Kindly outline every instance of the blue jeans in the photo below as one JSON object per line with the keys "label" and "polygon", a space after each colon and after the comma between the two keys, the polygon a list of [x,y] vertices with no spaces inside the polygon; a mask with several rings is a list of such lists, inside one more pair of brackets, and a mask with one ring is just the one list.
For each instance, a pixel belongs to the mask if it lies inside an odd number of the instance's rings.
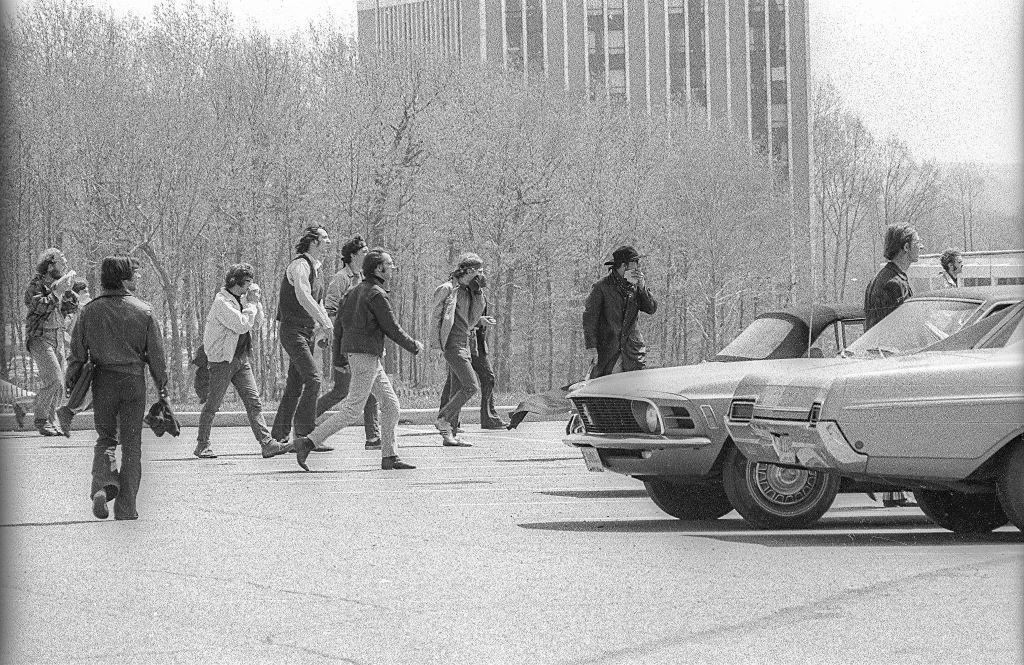
{"label": "blue jeans", "polygon": [[250,426],[258,443],[265,444],[271,440],[271,434],[263,415],[261,402],[255,377],[251,368],[249,354],[224,362],[209,363],[210,381],[209,395],[200,415],[197,439],[199,443],[208,444],[214,418],[221,405],[229,385],[234,385],[237,393],[245,406]]}
{"label": "blue jeans", "polygon": [[[141,457],[141,443],[143,420],[146,409],[146,378],[141,375],[117,372],[97,368],[92,386],[95,428],[98,436],[94,449],[90,498],[100,490],[105,490],[108,500],[115,499],[114,514],[116,519],[131,519],[137,517],[136,498],[142,476]],[[119,444],[122,448],[122,462],[119,470],[116,459],[116,448]]]}
{"label": "blue jeans", "polygon": [[314,347],[312,328],[281,322],[279,335],[281,344],[289,357],[289,366],[286,384],[271,431],[272,437],[277,440],[287,440],[293,428],[296,436],[307,436],[315,427],[316,407],[322,381],[322,376],[313,359]]}

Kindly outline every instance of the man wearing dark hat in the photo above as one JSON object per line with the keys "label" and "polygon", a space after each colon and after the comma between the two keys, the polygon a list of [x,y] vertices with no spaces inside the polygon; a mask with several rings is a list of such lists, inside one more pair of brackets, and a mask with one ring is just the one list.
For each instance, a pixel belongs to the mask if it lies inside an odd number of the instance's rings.
{"label": "man wearing dark hat", "polygon": [[496,323],[494,317],[484,315],[485,301],[478,289],[474,289],[473,285],[483,274],[483,260],[476,254],[471,252],[460,255],[456,268],[450,273],[450,280],[438,286],[434,295],[434,304],[431,322],[443,356],[448,364],[449,397],[440,407],[435,425],[442,437],[443,446],[471,446],[455,437],[455,424],[459,422],[461,408],[480,391],[479,380],[473,368],[470,347],[470,334],[479,326],[488,326]]}
{"label": "man wearing dark hat", "polygon": [[639,268],[639,259],[644,258],[631,246],[621,246],[613,252],[613,259],[604,264],[609,267],[609,275],[594,284],[583,313],[583,325],[588,363],[591,367],[590,379],[614,373],[643,369],[645,365],[646,347],[642,336],[636,326],[639,311],[652,315],[657,311],[657,303],[646,284],[644,275]]}
{"label": "man wearing dark hat", "polygon": [[[136,271],[128,256],[111,256],[104,259],[101,266],[102,294],[83,308],[72,332],[71,353],[65,380],[67,388],[74,386],[86,362],[91,359],[95,366],[92,387],[95,426],[98,436],[94,449],[91,495],[94,515],[101,520],[108,517],[107,501],[114,500],[114,515],[117,520],[137,519],[136,498],[142,476],[141,453],[143,417],[146,410],[146,374],[148,370],[162,397],[166,397],[167,375],[160,328],[150,305],[132,295]],[[119,444],[122,448],[121,465],[118,469],[115,450]]]}

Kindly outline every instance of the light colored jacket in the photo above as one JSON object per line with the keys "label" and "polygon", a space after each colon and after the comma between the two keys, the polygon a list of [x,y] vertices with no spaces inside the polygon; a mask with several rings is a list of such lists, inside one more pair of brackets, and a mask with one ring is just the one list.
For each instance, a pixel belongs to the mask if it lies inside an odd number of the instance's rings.
{"label": "light colored jacket", "polygon": [[[433,330],[436,334],[435,338],[439,343],[439,349],[442,354],[454,323],[458,292],[460,284],[455,278],[441,284],[435,289],[434,298],[434,305],[431,319]],[[473,309],[469,313],[469,325],[471,332],[477,325],[486,304],[484,297],[473,298]]]}
{"label": "light colored jacket", "polygon": [[232,361],[240,336],[249,332],[263,320],[264,313],[262,303],[248,303],[240,309],[238,301],[223,287],[217,294],[208,314],[202,342],[210,363]]}

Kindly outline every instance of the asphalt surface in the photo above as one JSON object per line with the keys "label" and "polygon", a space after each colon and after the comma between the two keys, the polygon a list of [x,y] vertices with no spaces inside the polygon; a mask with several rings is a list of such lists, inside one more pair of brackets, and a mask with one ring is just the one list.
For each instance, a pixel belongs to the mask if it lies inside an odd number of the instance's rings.
{"label": "asphalt surface", "polygon": [[419,466],[413,471],[381,471],[378,452],[362,450],[361,428],[350,428],[330,440],[335,452],[310,454],[311,474],[300,471],[292,454],[264,461],[247,428],[216,428],[212,442],[219,459],[192,458],[195,430],[187,427],[179,439],[146,437],[138,522],[93,519],[88,494],[93,434],[77,433],[69,440],[8,432],[0,445],[4,478],[2,663],[45,663],[1017,663],[1024,662],[1022,623],[1024,549],[1021,533],[1009,526],[984,536],[960,537],[933,526],[916,508],[883,509],[863,495],[843,496],[815,529],[778,532],[753,531],[733,513],[713,522],[681,522],[659,512],[635,480],[609,473],[588,473],[577,453],[559,443],[560,423],[524,423],[517,432],[465,432],[473,448],[445,448],[427,426],[400,426],[401,457]]}

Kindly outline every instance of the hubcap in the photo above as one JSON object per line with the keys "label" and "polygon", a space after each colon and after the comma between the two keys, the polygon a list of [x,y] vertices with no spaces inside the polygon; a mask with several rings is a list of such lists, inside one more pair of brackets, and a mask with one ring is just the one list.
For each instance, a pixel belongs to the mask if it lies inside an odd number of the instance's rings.
{"label": "hubcap", "polygon": [[770,502],[780,505],[792,505],[804,500],[813,492],[817,483],[817,472],[805,470],[788,468],[764,463],[757,463],[752,470],[748,469],[758,493]]}

